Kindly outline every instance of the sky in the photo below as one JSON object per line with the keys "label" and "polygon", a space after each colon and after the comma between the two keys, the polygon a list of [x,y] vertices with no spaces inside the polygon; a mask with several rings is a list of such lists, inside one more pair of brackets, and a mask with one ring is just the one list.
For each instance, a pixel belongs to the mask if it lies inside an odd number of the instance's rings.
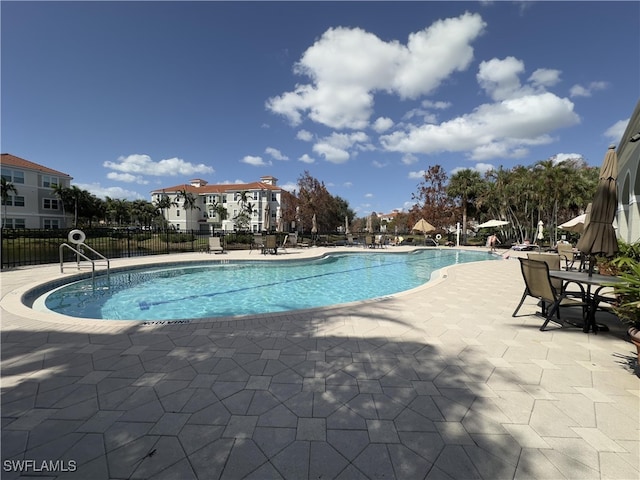
{"label": "sky", "polygon": [[589,165],[599,166],[609,145],[618,143],[640,95],[640,2],[268,2],[0,2],[1,27],[1,150],[71,175],[73,184],[100,197],[152,200],[149,192],[200,178],[214,184],[258,181],[262,175],[276,176],[281,187],[292,191],[305,171],[326,185],[331,194],[344,198],[358,216],[410,209],[424,170],[439,164],[450,175],[463,168],[486,170],[532,164],[551,158],[583,157]]}

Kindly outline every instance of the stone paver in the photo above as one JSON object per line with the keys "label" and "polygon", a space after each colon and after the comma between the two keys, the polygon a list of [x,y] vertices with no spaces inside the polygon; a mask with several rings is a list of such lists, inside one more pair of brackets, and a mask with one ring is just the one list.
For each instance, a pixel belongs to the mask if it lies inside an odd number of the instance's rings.
{"label": "stone paver", "polygon": [[[282,314],[150,324],[73,319],[31,310],[20,304],[20,295],[40,282],[68,276],[56,264],[2,271],[2,478],[117,479],[179,479],[430,478],[636,479],[640,477],[640,389],[634,347],[625,339],[623,326],[609,314],[597,319],[611,328],[594,336],[570,327],[541,332],[534,299],[527,299],[517,318],[510,316],[523,291],[518,262],[513,259],[456,266],[424,287],[380,300]],[[182,260],[218,260],[221,256],[188,254],[112,261],[114,266]],[[289,249],[277,259],[310,257],[338,249]],[[248,252],[229,252],[223,259],[257,259]]]}

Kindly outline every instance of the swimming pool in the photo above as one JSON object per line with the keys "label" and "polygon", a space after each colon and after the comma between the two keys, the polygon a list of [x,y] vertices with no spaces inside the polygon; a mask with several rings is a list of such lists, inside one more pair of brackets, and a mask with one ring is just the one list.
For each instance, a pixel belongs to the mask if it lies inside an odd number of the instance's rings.
{"label": "swimming pool", "polygon": [[433,272],[447,266],[496,258],[483,252],[452,250],[418,250],[407,253],[376,253],[370,252],[329,254],[317,259],[294,261],[220,261],[139,268],[133,268],[96,277],[94,281],[86,279],[62,286],[40,296],[33,302],[33,308],[42,311],[47,310],[74,317],[110,320],[136,320],[140,321],[209,318],[279,312],[347,303],[360,300],[379,298],[414,288],[429,281]]}

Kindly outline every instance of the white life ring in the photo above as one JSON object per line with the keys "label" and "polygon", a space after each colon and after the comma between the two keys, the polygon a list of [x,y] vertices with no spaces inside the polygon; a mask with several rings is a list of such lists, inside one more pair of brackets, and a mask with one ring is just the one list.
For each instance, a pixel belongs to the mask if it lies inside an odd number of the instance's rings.
{"label": "white life ring", "polygon": [[75,230],[70,231],[68,235],[68,241],[74,244],[78,245],[84,243],[86,237],[83,231],[82,231],[78,229],[73,229]]}
{"label": "white life ring", "polygon": [[442,238],[441,234],[436,234],[435,237],[438,241],[439,240]]}

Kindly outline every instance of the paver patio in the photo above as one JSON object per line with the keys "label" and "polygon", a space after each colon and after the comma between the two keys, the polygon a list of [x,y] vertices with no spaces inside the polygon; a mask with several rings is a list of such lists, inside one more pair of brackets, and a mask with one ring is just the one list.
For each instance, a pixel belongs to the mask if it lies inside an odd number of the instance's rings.
{"label": "paver patio", "polygon": [[[597,319],[611,328],[594,336],[572,327],[541,332],[535,299],[527,299],[517,318],[510,317],[524,289],[517,260],[465,264],[446,269],[443,277],[415,290],[383,299],[308,311],[158,325],[88,320],[63,321],[53,314],[33,312],[20,305],[20,294],[36,282],[61,277],[58,264],[2,271],[2,479],[39,475],[45,478],[112,479],[304,479],[308,478],[475,479],[639,479],[640,421],[640,381],[635,372],[635,347],[625,339],[623,325],[607,313]],[[164,260],[221,259],[199,253],[112,262],[115,266]],[[279,258],[313,256],[329,249],[291,249]],[[249,258],[249,252],[229,252],[224,259]]]}

